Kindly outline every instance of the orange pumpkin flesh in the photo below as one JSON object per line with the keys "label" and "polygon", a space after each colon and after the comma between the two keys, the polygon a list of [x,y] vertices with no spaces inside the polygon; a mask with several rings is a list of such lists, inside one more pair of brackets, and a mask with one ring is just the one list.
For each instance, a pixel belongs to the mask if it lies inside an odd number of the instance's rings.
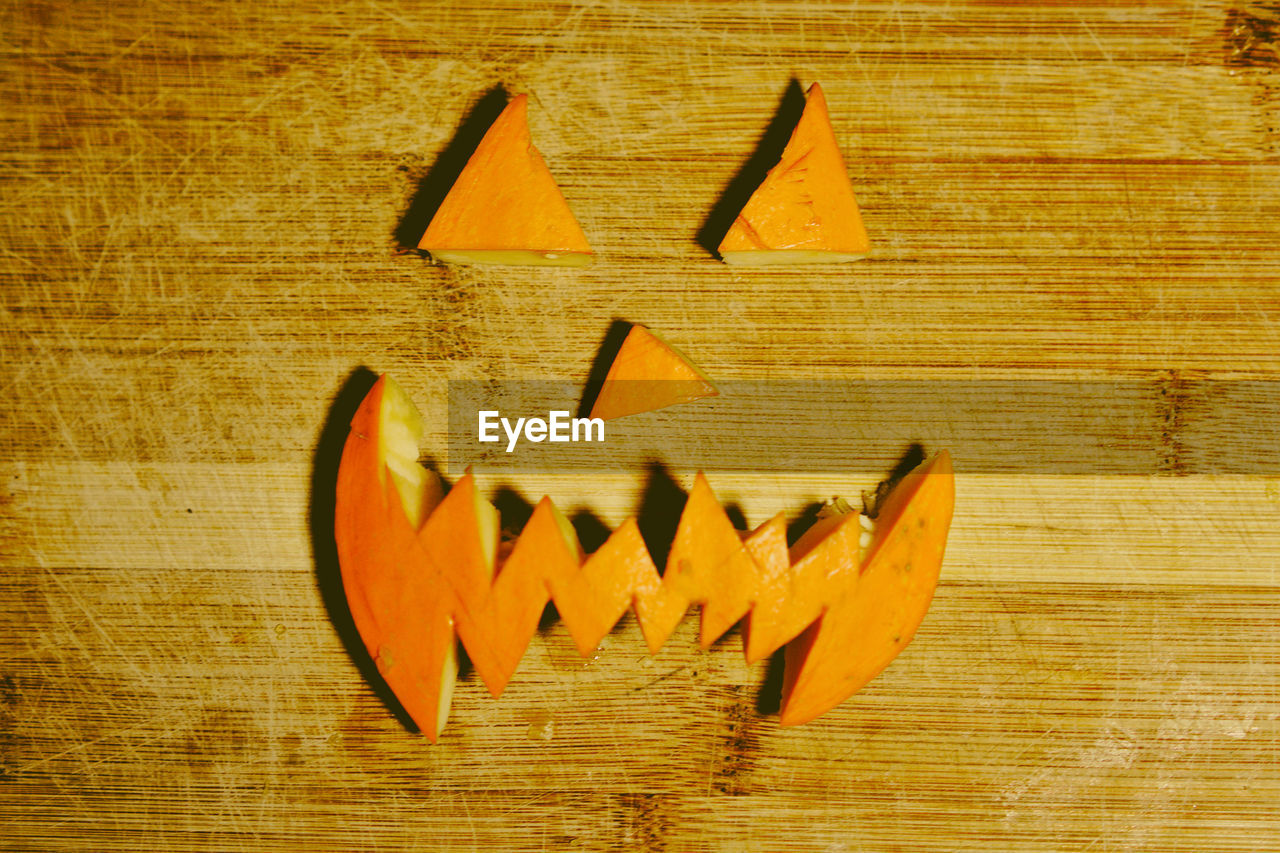
{"label": "orange pumpkin flesh", "polygon": [[533,145],[527,121],[528,99],[523,93],[512,100],[489,129],[433,217],[417,247],[446,263],[476,263],[581,266],[591,261],[591,247],[540,153]]}
{"label": "orange pumpkin flesh", "polygon": [[711,489],[704,475],[698,472],[680,518],[668,559],[663,583],[682,590],[688,600],[702,605],[701,646],[707,648],[746,614],[756,598],[760,570]]}
{"label": "orange pumpkin flesh", "polygon": [[833,523],[819,522],[811,529],[821,533],[815,537],[803,536],[786,554],[790,569],[761,592],[752,611],[752,621],[746,652],[748,663],[765,658],[794,639],[821,615],[823,611],[857,572],[860,555],[860,527],[855,513]]}
{"label": "orange pumpkin flesh", "polygon": [[477,671],[493,695],[498,696],[516,667],[504,654],[500,638],[506,634],[507,625],[494,624],[490,603],[490,591],[493,587],[499,536],[497,512],[476,492],[473,475],[468,471],[453,487],[420,531],[421,546],[432,573],[443,581],[438,590]]}
{"label": "orange pumpkin flesh", "polygon": [[551,593],[561,617],[584,658],[593,653],[605,636],[634,602],[634,589],[657,578],[657,572],[634,519],[628,519],[613,532],[599,550],[587,558],[580,571],[572,576],[551,584]]}
{"label": "orange pumpkin flesh", "polygon": [[849,177],[830,122],[825,96],[820,85],[815,82],[808,91],[805,108],[778,163],[772,168],[741,211],[717,248],[725,263],[744,265],[824,263],[858,260],[868,253],[870,246]]}
{"label": "orange pumpkin flesh", "polygon": [[805,630],[799,639],[787,647],[780,721],[785,726],[807,722],[844,701],[882,671],[909,643],[928,610],[938,579],[954,503],[954,481],[949,454],[944,450],[912,472],[897,485],[881,507],[871,545],[855,578],[841,585],[841,594],[827,606],[820,619]]}
{"label": "orange pumpkin flesh", "polygon": [[464,642],[470,654],[474,642],[477,648],[483,643],[489,645],[489,656],[483,668],[475,655],[472,659],[493,696],[499,696],[516,669],[537,628],[542,613],[551,594],[547,583],[574,576],[580,569],[584,556],[572,528],[548,498],[544,497],[535,508],[509,555],[502,563],[486,607],[483,623],[470,643],[464,635]]}
{"label": "orange pumpkin flesh", "polygon": [[779,612],[792,594],[791,564],[786,543],[786,525],[784,516],[779,513],[748,534],[743,534],[744,545],[758,568],[755,602],[742,624],[744,652],[747,663],[754,663],[767,657],[786,642],[777,638]]}
{"label": "orange pumpkin flesh", "polygon": [[661,408],[719,394],[717,390],[683,355],[646,327],[636,324],[629,332],[613,361],[593,405],[591,417],[607,420]]}
{"label": "orange pumpkin flesh", "polygon": [[[515,671],[550,598],[581,654],[589,656],[629,607],[634,609],[648,648],[656,654],[692,604],[702,604],[701,642],[706,647],[744,617],[744,655],[753,663],[788,645],[781,723],[794,726],[836,706],[882,670],[910,640],[928,608],[937,581],[954,499],[950,458],[944,451],[906,477],[883,502],[870,546],[862,553],[859,517],[855,512],[823,519],[788,550],[783,516],[776,516],[750,533],[737,532],[699,471],[679,521],[664,575],[659,576],[634,519],[626,520],[593,555],[584,555],[570,523],[544,496],[510,549],[500,548],[498,512],[479,495],[469,470],[443,498],[406,465],[403,435],[397,453],[380,450],[399,421],[421,422],[404,394],[385,376],[375,385],[355,416],[339,470],[336,533],[346,592],[358,629],[387,682],[415,721],[434,742],[443,725],[456,668],[454,626],[491,695],[499,696]],[[426,520],[407,517],[401,497],[405,480],[414,484],[408,505],[421,507]]]}
{"label": "orange pumpkin flesh", "polygon": [[[411,470],[395,447],[388,447],[387,436],[408,424],[413,432],[413,405],[389,377],[380,378],[354,415],[338,473],[335,512],[335,535],[344,590],[358,632],[383,677],[414,722],[433,742],[443,728],[457,671],[456,643],[445,603],[439,593],[443,579],[425,569],[425,559],[417,532],[439,496],[438,482],[408,483],[401,489],[407,479],[391,473],[392,466],[406,471]],[[406,506],[412,508],[414,518],[406,514]],[[416,450],[409,462],[416,467]]]}

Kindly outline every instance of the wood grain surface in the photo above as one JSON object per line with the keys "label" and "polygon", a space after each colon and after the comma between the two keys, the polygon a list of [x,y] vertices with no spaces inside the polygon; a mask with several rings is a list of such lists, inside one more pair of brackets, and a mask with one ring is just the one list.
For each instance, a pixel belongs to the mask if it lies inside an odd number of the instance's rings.
{"label": "wood grain surface", "polygon": [[[1213,472],[1180,455],[1197,411],[1230,404],[1196,398],[1195,382],[1280,379],[1280,4],[1239,0],[1096,3],[583,0],[574,2],[29,2],[14,0],[0,12],[0,846],[12,850],[1280,851],[1280,466]],[[1150,384],[1168,402],[1145,427],[1115,429],[1173,461],[1147,477],[977,470],[956,457],[958,506],[940,591],[915,643],[864,691],[812,725],[783,730],[768,711],[776,671],[744,665],[736,636],[700,653],[691,615],[659,656],[649,657],[630,619],[584,662],[558,622],[540,631],[503,699],[492,701],[474,676],[460,684],[450,727],[436,747],[408,731],[369,679],[341,600],[330,524],[336,451],[368,371],[392,372],[433,423],[427,455],[445,456],[442,404],[450,378],[587,380],[599,347],[616,321],[648,323],[719,379],[1118,379]],[[443,269],[410,250],[447,178],[507,94],[529,93],[532,134],[599,255],[584,269]],[[874,246],[868,260],[842,268],[740,270],[721,265],[707,246],[794,113],[796,90],[820,80]],[[766,468],[723,474],[713,484],[751,523],[875,481]],[[504,484],[616,524],[642,502],[646,470],[540,475]],[[1260,441],[1227,430],[1216,441],[1246,459]]]}

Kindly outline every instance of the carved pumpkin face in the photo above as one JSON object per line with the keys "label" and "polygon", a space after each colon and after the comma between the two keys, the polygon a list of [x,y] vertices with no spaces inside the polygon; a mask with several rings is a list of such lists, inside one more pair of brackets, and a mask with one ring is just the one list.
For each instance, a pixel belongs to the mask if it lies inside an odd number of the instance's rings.
{"label": "carved pumpkin face", "polygon": [[582,654],[589,655],[629,607],[633,609],[649,650],[657,654],[691,605],[702,605],[701,643],[707,647],[742,619],[746,659],[756,662],[787,645],[780,723],[805,723],[839,704],[877,675],[908,643],[927,612],[938,578],[955,499],[950,456],[942,451],[906,476],[882,502],[872,531],[857,512],[831,513],[788,549],[781,516],[748,533],[735,529],[702,473],[696,474],[661,575],[649,554],[635,519],[627,519],[592,555],[585,554],[571,525],[548,497],[541,500],[510,548],[499,548],[499,513],[479,492],[470,470],[442,498],[439,480],[416,463],[422,419],[402,390],[386,375],[373,386],[356,413],[339,468],[335,530],[344,588],[359,633],[386,681],[418,726],[434,741],[443,727],[456,675],[455,650],[459,638],[492,696],[499,696],[514,673],[550,598]]}

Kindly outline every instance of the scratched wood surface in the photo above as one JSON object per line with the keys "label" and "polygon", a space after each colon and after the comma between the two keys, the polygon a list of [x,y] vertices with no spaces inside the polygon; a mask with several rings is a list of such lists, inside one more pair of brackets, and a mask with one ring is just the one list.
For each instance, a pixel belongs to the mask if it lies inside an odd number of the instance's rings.
{"label": "scratched wood surface", "polygon": [[[215,3],[8,2],[0,17],[0,826],[0,847],[19,850],[264,849],[863,851],[911,850],[1280,851],[1280,469],[1202,470],[1183,435],[1212,406],[1187,388],[1280,375],[1280,5],[1268,2],[683,2]],[[365,369],[395,374],[435,425],[428,454],[445,454],[437,423],[449,378],[550,378],[582,383],[615,320],[650,323],[720,378],[974,379],[1119,378],[1149,384],[1167,402],[1144,423],[1116,423],[1113,438],[1156,448],[1166,464],[1144,477],[957,468],[958,507],[941,589],[915,644],[862,693],[810,726],[782,730],[768,711],[772,672],[744,665],[734,638],[700,653],[691,616],[659,657],[649,657],[628,620],[585,662],[556,622],[540,633],[500,702],[467,679],[439,746],[408,733],[364,676],[342,605],[330,532],[334,454]],[[587,270],[447,270],[409,251],[442,182],[503,93],[529,92],[533,134],[599,254]],[[875,249],[852,268],[736,271],[715,261],[706,244],[794,108],[796,89],[821,80]],[[715,481],[750,521],[873,484],[832,471],[803,476],[767,465]],[[637,509],[646,471],[536,475],[510,485],[532,500],[545,491],[611,525]],[[1266,442],[1227,430],[1216,440],[1243,460]]]}

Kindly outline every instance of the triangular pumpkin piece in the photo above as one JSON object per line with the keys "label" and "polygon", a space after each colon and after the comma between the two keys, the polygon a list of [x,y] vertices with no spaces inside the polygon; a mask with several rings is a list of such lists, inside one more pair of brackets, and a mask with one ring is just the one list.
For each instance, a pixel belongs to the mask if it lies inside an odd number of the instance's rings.
{"label": "triangular pumpkin piece", "polygon": [[653,410],[718,394],[717,389],[680,353],[643,325],[635,325],[629,332],[611,365],[594,403],[590,417],[606,420]]}
{"label": "triangular pumpkin piece", "polygon": [[526,523],[484,600],[470,603],[469,611],[456,613],[456,622],[472,663],[495,698],[499,696],[516,670],[537,628],[550,594],[546,580],[577,575],[583,558],[576,535],[566,519],[547,497],[543,497]]}
{"label": "triangular pumpkin piece", "polygon": [[748,613],[757,595],[760,572],[753,558],[716,497],[702,472],[698,472],[680,518],[663,577],[664,584],[685,591],[690,600],[702,604],[701,643],[704,650]]}
{"label": "triangular pumpkin piece", "polygon": [[740,212],[720,244],[718,251],[725,263],[747,265],[849,262],[864,257],[871,248],[848,174],[830,122],[825,97],[819,84],[815,83],[808,90],[805,108],[780,158]]}
{"label": "triangular pumpkin piece", "polygon": [[586,558],[579,572],[569,577],[549,579],[549,586],[558,611],[581,655],[588,657],[632,605],[637,587],[652,588],[658,575],[634,518],[628,518],[615,530],[598,550]]}
{"label": "triangular pumpkin piece", "polygon": [[591,247],[540,153],[533,145],[527,121],[528,97],[522,93],[510,102],[485,135],[433,217],[417,247],[446,263],[473,263],[581,266],[591,261]]}

